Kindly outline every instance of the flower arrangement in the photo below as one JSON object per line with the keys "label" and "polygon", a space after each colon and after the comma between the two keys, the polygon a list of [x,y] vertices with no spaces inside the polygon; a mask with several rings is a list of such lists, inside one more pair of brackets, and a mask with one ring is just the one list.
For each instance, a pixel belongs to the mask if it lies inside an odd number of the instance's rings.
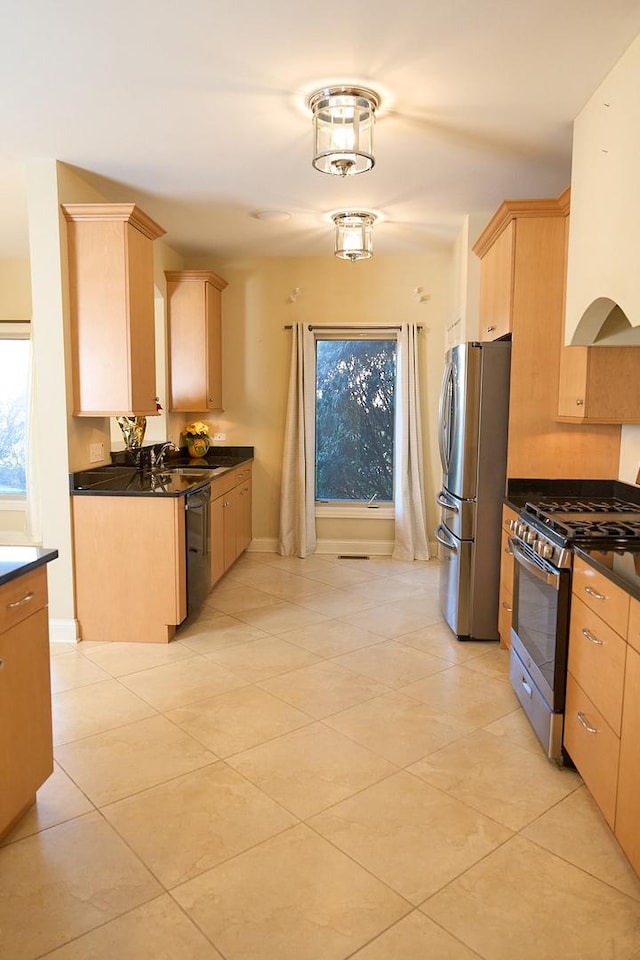
{"label": "flower arrangement", "polygon": [[205,423],[201,421],[193,421],[185,426],[183,433],[189,456],[193,458],[201,458],[205,456],[210,446],[209,430],[209,426]]}
{"label": "flower arrangement", "polygon": [[210,430],[208,425],[201,421],[194,421],[186,425],[183,432],[186,438],[193,437],[209,437]]}

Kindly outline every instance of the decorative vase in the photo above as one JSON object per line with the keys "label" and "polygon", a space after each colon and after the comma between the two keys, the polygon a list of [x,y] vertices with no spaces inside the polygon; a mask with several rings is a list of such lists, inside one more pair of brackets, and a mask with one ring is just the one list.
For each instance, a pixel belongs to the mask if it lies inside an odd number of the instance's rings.
{"label": "decorative vase", "polygon": [[119,416],[115,418],[122,432],[127,451],[135,451],[139,450],[143,443],[147,422],[146,416],[138,416],[134,417],[124,416]]}
{"label": "decorative vase", "polygon": [[204,457],[210,448],[210,439],[205,435],[201,436],[186,436],[186,442],[187,448],[190,458],[195,459]]}

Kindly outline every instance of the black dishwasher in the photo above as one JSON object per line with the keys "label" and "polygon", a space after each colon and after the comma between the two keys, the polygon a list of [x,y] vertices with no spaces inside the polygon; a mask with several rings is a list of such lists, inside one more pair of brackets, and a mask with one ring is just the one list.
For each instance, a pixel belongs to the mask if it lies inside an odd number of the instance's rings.
{"label": "black dishwasher", "polygon": [[211,485],[207,484],[187,493],[185,498],[186,520],[187,584],[187,615],[192,616],[198,611],[209,592],[211,587],[210,526],[210,511]]}

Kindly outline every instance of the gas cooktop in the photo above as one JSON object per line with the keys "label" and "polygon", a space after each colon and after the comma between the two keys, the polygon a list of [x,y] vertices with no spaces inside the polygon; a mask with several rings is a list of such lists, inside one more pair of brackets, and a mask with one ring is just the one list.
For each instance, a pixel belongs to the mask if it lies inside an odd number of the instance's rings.
{"label": "gas cooktop", "polygon": [[553,537],[568,543],[606,542],[614,545],[625,544],[630,541],[640,542],[640,505],[614,497],[596,498],[592,499],[581,497],[564,497],[556,500],[550,499],[542,499],[535,502],[527,502],[520,515],[523,520],[532,521],[537,529]]}

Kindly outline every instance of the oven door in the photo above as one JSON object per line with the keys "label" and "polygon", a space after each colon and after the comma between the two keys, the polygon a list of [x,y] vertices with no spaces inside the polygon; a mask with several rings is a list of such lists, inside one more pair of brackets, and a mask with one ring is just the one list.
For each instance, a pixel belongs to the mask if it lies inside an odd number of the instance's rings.
{"label": "oven door", "polygon": [[568,569],[559,569],[540,557],[519,539],[511,538],[509,542],[514,556],[514,577],[511,639],[513,648],[552,711],[560,712],[564,711],[570,596],[570,573]]}

